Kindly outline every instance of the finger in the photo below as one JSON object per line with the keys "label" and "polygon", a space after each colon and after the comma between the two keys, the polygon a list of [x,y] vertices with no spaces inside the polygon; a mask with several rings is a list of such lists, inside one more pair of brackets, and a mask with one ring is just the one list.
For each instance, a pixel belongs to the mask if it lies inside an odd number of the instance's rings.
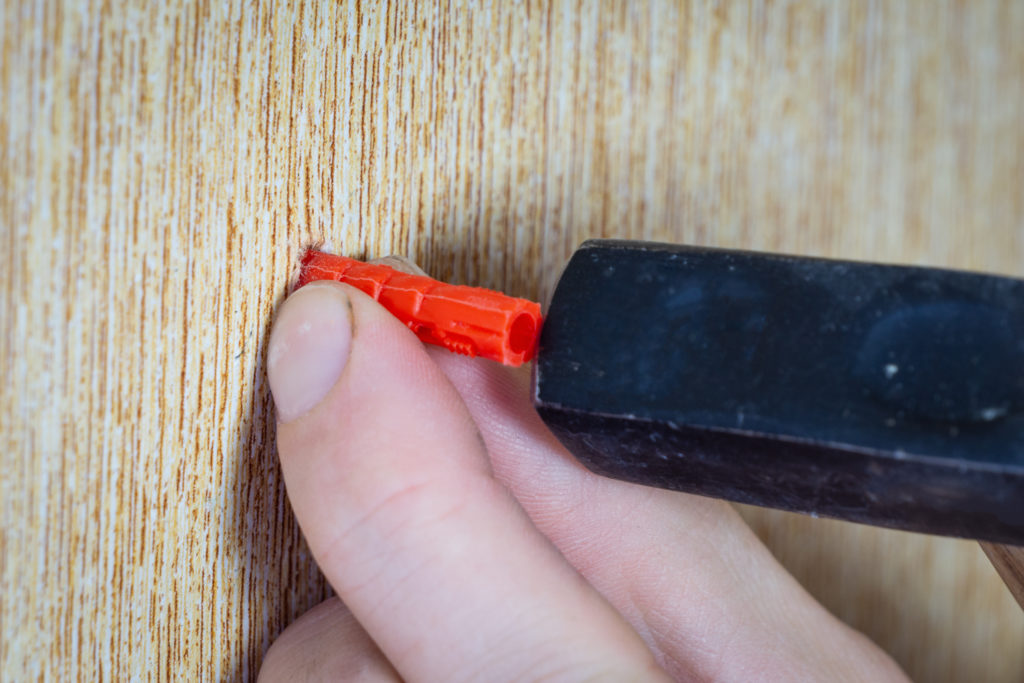
{"label": "finger", "polygon": [[399,682],[401,678],[377,646],[338,597],[332,597],[309,611],[285,629],[266,653],[258,678],[259,683],[308,683],[325,681],[372,683]]}
{"label": "finger", "polygon": [[409,274],[427,276],[427,273],[414,262],[408,258],[400,255],[393,254],[387,256],[371,260],[369,263],[388,266],[395,270]]}
{"label": "finger", "polygon": [[405,677],[423,680],[484,677],[495,680],[608,675],[621,681],[653,676],[656,669],[648,649],[608,603],[582,579],[535,528],[507,490],[494,480],[479,433],[459,396],[411,332],[363,293],[337,283],[318,283],[299,290],[282,306],[269,344],[269,379],[279,411],[278,448],[290,501],[312,551],[335,590],[399,672]]}
{"label": "finger", "polygon": [[631,484],[593,475],[576,462],[543,424],[529,400],[529,375],[485,361],[466,359],[438,350],[431,353],[459,391],[483,434],[497,478],[509,487],[541,531],[551,539],[573,565],[624,615],[657,655],[659,663],[676,678],[768,679],[881,680],[902,679],[902,674],[884,653],[822,609],[773,558],[728,503]]}

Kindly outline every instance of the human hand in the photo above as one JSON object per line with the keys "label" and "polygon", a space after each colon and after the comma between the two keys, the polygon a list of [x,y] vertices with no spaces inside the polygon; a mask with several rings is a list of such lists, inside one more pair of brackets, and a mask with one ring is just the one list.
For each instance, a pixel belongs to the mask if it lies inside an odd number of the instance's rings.
{"label": "human hand", "polygon": [[905,680],[898,667],[872,643],[831,616],[791,578],[726,502],[607,480],[582,468],[550,433],[531,407],[528,373],[424,347],[410,331],[365,294],[339,283],[317,282],[297,291],[280,308],[269,343],[269,378],[278,412],[278,449],[290,501],[313,554],[337,595],[291,624],[267,653],[259,679],[274,680],[713,680]]}

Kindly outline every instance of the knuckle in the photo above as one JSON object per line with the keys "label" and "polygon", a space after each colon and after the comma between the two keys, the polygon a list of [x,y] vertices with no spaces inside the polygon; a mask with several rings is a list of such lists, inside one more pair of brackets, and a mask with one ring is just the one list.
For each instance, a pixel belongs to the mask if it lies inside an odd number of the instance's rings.
{"label": "knuckle", "polygon": [[[401,555],[405,556],[401,565],[415,572],[431,559],[424,549],[430,544],[421,543],[425,538],[441,544],[449,521],[467,513],[472,496],[472,487],[452,487],[447,482],[428,478],[410,480],[370,497],[359,505],[361,511],[350,520],[338,526],[326,546],[323,559],[331,566],[343,568],[341,579],[344,585],[336,585],[334,589],[345,594],[366,590],[374,583],[381,580],[395,581],[394,573],[382,573],[379,569]],[[415,544],[412,553],[421,553],[419,558],[409,558],[410,546]]]}

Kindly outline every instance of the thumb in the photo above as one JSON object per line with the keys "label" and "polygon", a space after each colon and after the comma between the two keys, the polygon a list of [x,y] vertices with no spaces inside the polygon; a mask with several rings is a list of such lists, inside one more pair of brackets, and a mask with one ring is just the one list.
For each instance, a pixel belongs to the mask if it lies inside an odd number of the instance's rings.
{"label": "thumb", "polygon": [[336,592],[399,672],[409,680],[450,680],[476,677],[499,680],[570,677],[633,680],[658,676],[651,653],[617,612],[571,566],[531,522],[514,498],[493,476],[478,428],[458,393],[409,329],[363,293],[339,283],[310,283],[289,298],[280,311],[269,343],[268,374],[278,411],[278,449],[289,498],[313,554]]}

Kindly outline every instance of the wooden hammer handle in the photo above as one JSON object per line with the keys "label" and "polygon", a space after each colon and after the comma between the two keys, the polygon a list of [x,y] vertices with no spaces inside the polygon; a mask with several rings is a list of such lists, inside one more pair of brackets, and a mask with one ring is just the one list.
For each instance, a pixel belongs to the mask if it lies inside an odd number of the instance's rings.
{"label": "wooden hammer handle", "polygon": [[980,542],[981,547],[1019,604],[1024,608],[1024,547],[999,544],[984,542]]}

